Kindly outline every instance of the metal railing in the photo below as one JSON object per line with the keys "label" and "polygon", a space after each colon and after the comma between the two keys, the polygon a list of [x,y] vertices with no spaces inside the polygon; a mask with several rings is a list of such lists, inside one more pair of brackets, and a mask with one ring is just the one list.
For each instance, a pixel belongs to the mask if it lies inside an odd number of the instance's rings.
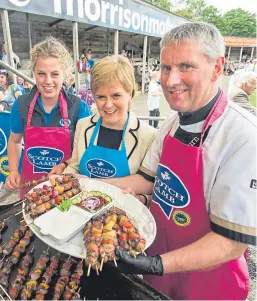
{"label": "metal railing", "polygon": [[162,121],[166,119],[168,117],[164,116],[166,117],[161,117],[147,116],[137,116],[138,119],[143,120],[149,120],[158,121]]}
{"label": "metal railing", "polygon": [[[37,84],[32,79],[28,77],[24,74],[16,69],[12,67],[8,64],[0,60],[0,65],[6,69],[10,70],[12,72],[22,78],[26,81],[33,85]],[[158,121],[162,121],[166,119],[166,117],[162,117],[144,116],[136,116],[141,120],[149,120]]]}
{"label": "metal railing", "polygon": [[29,83],[33,85],[35,85],[35,81],[34,81],[30,78],[21,72],[1,60],[0,61],[0,65],[6,69],[11,71],[13,73],[22,78]]}

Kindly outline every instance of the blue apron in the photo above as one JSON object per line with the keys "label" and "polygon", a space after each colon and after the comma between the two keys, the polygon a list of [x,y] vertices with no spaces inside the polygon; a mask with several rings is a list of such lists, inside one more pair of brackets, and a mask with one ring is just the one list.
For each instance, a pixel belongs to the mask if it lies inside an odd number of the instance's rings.
{"label": "blue apron", "polygon": [[97,122],[88,147],[85,151],[80,161],[79,167],[80,169],[80,174],[85,175],[91,178],[103,178],[122,177],[130,175],[130,171],[126,152],[126,148],[124,139],[129,117],[129,113],[127,120],[123,130],[121,145],[121,149],[118,150],[106,148],[101,146],[94,145],[95,139],[100,128],[102,121],[101,117]]}

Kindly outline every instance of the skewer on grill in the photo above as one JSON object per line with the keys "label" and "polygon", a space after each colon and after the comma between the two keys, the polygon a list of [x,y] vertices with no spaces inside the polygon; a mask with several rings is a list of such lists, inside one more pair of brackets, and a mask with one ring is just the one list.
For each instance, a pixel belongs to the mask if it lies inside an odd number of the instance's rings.
{"label": "skewer on grill", "polygon": [[17,298],[21,291],[25,282],[26,278],[29,274],[29,270],[34,260],[33,256],[34,250],[34,245],[31,250],[23,257],[20,263],[19,268],[17,271],[17,274],[15,279],[12,283],[10,288],[9,289],[9,294],[13,300]]}
{"label": "skewer on grill", "polygon": [[51,257],[50,262],[50,264],[46,269],[42,277],[42,281],[41,282],[38,286],[36,292],[36,300],[44,300],[45,296],[47,293],[49,288],[49,284],[51,283],[52,278],[57,272],[58,267],[60,258],[60,253],[57,254]]}
{"label": "skewer on grill", "polygon": [[49,254],[48,252],[49,248],[48,247],[47,251],[43,251],[32,270],[29,274],[29,278],[27,282],[25,284],[21,293],[21,298],[22,300],[26,300],[30,299],[33,292],[36,291],[38,284],[37,280],[39,279],[43,272],[46,268],[48,262],[50,258],[49,259]]}
{"label": "skewer on grill", "polygon": [[[16,265],[21,257],[22,254],[25,253],[26,249],[30,242],[31,237],[33,236],[33,232],[31,230],[27,230],[24,236],[22,230],[25,227],[21,226],[17,229],[16,229],[12,237],[6,247],[5,246],[4,251],[3,251],[5,255],[9,255],[11,252],[11,256],[7,258],[4,263],[2,268],[0,272],[0,284],[6,288],[8,288],[9,283],[8,283],[11,271],[12,271],[14,265]],[[8,246],[9,243],[9,247]]]}
{"label": "skewer on grill", "polygon": [[62,265],[59,272],[60,275],[55,286],[54,291],[53,300],[59,300],[61,297],[65,289],[65,288],[69,282],[71,271],[72,264],[76,262],[70,255],[69,258],[66,259]]}

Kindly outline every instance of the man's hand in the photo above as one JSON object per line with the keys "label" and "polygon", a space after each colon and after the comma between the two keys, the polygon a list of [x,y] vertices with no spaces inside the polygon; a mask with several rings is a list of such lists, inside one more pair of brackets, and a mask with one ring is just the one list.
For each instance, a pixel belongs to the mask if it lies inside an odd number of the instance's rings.
{"label": "man's hand", "polygon": [[59,164],[54,166],[48,176],[51,176],[55,174],[57,175],[61,175],[66,167],[65,164],[61,163]]}
{"label": "man's hand", "polygon": [[142,205],[146,205],[146,199],[141,195],[137,195],[131,188],[127,188],[123,190],[123,193],[127,194],[131,194],[132,195],[136,198],[142,203],[144,204]]}
{"label": "man's hand", "polygon": [[156,275],[161,276],[163,275],[163,265],[161,257],[159,255],[155,256],[151,256],[137,255],[136,258],[133,257],[127,253],[127,252],[120,249],[116,249],[115,252],[116,256],[118,260],[117,262],[118,268],[119,269],[121,273],[128,274]]}
{"label": "man's hand", "polygon": [[19,189],[20,185],[20,175],[18,171],[12,171],[14,172],[10,172],[10,174],[7,178],[5,183],[5,187],[8,189]]}

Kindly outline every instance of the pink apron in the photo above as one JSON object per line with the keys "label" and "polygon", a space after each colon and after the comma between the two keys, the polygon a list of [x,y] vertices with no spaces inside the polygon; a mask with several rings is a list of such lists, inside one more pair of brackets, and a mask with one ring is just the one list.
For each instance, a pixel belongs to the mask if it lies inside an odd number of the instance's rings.
{"label": "pink apron", "polygon": [[[67,102],[65,101],[63,92],[60,92],[60,108],[62,117],[64,121],[64,127],[41,127],[31,126],[32,117],[35,104],[39,95],[39,91],[37,91],[30,105],[28,115],[27,124],[25,132],[25,146],[22,166],[21,183],[33,180],[37,180],[45,176],[51,171],[52,167],[70,158],[71,154],[71,145],[70,134],[68,126],[68,115]],[[31,188],[20,189],[20,193],[21,199]]]}
{"label": "pink apron", "polygon": [[[210,219],[206,207],[203,185],[203,161],[202,155],[203,151],[202,144],[203,136],[205,132],[213,123],[217,119],[222,115],[227,104],[227,100],[225,96],[222,92],[218,100],[206,120],[203,127],[199,148],[183,144],[176,139],[167,134],[164,140],[162,153],[156,176],[153,193],[153,201],[151,207],[151,211],[155,218],[157,226],[157,235],[153,244],[149,249],[147,253],[151,255],[163,254],[186,246],[198,240],[211,231],[210,224]],[[245,258],[243,256],[237,259],[221,265],[215,268],[199,271],[168,274],[161,276],[147,276],[143,278],[152,286],[173,299],[188,300],[242,300],[246,299],[249,289],[249,275]]]}

